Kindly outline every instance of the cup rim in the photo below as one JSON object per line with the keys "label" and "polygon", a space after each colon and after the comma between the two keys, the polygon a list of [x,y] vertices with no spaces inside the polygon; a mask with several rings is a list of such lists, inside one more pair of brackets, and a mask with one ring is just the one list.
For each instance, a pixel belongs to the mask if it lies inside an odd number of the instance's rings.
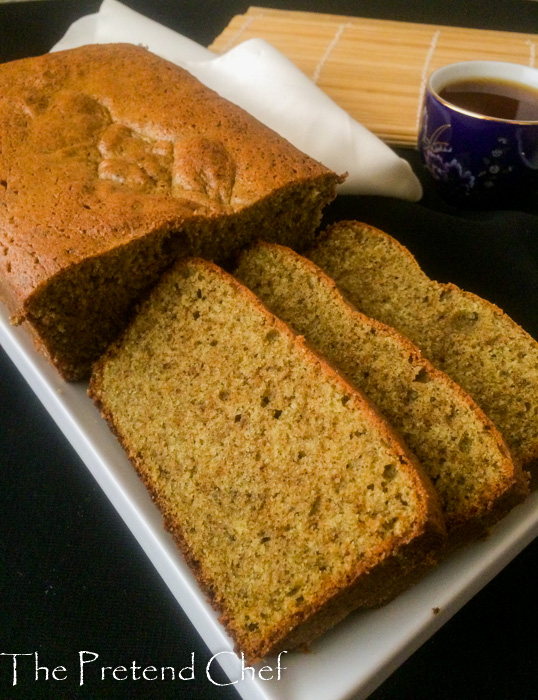
{"label": "cup rim", "polygon": [[[432,83],[447,74],[451,75],[456,74],[451,80],[456,81],[460,76],[464,78],[463,71],[472,70],[464,77],[486,77],[503,78],[527,87],[535,88],[538,95],[538,69],[533,67],[511,62],[487,60],[475,60],[473,61],[463,61],[447,64],[440,67],[431,73],[427,82],[427,90],[441,103],[450,109],[469,116],[487,121],[518,125],[538,125],[538,120],[528,120],[508,119],[490,116],[461,107],[440,96],[439,91],[449,83],[450,79],[445,80],[440,88],[434,88]],[[515,69],[530,74],[534,79],[534,83],[530,83],[512,76],[508,77],[507,73]],[[499,77],[498,71],[506,74]]]}

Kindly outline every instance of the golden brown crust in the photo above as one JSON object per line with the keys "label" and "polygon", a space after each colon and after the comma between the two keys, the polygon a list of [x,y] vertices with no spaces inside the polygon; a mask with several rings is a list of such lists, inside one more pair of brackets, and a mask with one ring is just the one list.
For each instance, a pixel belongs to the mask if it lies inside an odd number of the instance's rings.
{"label": "golden brown crust", "polygon": [[[65,327],[65,334],[77,335],[83,345],[82,330],[68,325],[85,299],[70,300],[70,279],[89,297],[98,295],[91,282],[104,272],[104,257],[130,244],[144,246],[146,239],[163,234],[176,240],[167,244],[177,252],[222,256],[242,245],[259,228],[285,229],[284,215],[270,212],[293,207],[289,197],[308,213],[291,212],[287,235],[296,215],[298,235],[310,236],[318,223],[321,207],[332,199],[339,177],[301,152],[239,108],[221,98],[182,69],[137,46],[121,44],[87,46],[0,65],[0,251],[0,278],[4,297],[14,315],[30,320],[58,367],[67,375],[76,375],[76,362],[88,364],[88,359],[71,361],[69,344],[51,329]],[[96,261],[88,280],[77,266]],[[106,272],[109,279],[129,274],[120,268]],[[157,265],[161,271],[173,258],[172,252]],[[58,309],[58,297],[65,299],[66,312]],[[106,322],[117,325],[122,312]],[[250,214],[252,206],[268,202]],[[98,317],[87,321],[97,328]],[[128,292],[136,299],[141,290]]]}
{"label": "golden brown crust", "polygon": [[[198,200],[211,210],[219,210],[226,204],[234,211],[291,182],[328,172],[235,106],[223,100],[183,70],[133,45],[95,45],[4,64],[0,69],[1,119],[2,146],[0,171],[7,184],[2,188],[6,203],[16,221],[11,230],[24,237],[16,249],[25,262],[17,287],[27,294],[59,270],[164,226],[175,228],[201,206]],[[65,125],[65,110],[72,110],[71,120]],[[35,267],[28,264],[29,255],[37,259]]]}

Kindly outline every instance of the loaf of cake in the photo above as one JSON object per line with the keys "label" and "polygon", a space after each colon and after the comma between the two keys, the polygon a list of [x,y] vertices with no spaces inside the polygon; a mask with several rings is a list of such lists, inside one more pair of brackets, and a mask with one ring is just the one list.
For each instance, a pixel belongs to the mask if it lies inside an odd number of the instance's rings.
{"label": "loaf of cake", "polygon": [[433,487],[412,456],[367,400],[306,346],[303,339],[268,311],[248,289],[211,262],[193,258],[179,261],[163,275],[126,330],[95,365],[89,391],[163,513],[164,524],[172,534],[239,649],[250,661],[308,642],[390,584],[391,563],[427,559],[443,534],[442,517]]}
{"label": "loaf of cake", "polygon": [[339,222],[328,229],[308,256],[334,279],[347,298],[362,312],[394,327],[413,341],[433,364],[453,378],[477,403],[494,423],[504,438],[515,461],[530,472],[534,487],[538,474],[538,343],[495,305],[452,284],[443,284],[429,279],[419,267],[411,253],[392,237],[368,225],[357,222]]}
{"label": "loaf of cake", "polygon": [[448,539],[447,549],[482,534],[511,507],[525,498],[527,486],[521,470],[514,466],[505,443],[493,424],[471,398],[445,374],[434,367],[409,340],[390,327],[363,315],[345,300],[333,281],[316,264],[286,247],[259,241],[243,253],[235,274],[280,318],[289,324],[322,354],[375,404],[390,423],[395,427],[426,470],[439,495],[446,521]]}
{"label": "loaf of cake", "polygon": [[0,65],[0,294],[10,309],[14,323],[28,321],[39,345],[67,380],[88,377],[91,365],[124,325],[134,301],[142,296],[174,258],[188,254],[223,260],[255,235],[300,246],[311,240],[325,204],[333,198],[339,177],[305,155],[243,111],[218,96],[185,71],[136,45],[109,44],[88,46]]}

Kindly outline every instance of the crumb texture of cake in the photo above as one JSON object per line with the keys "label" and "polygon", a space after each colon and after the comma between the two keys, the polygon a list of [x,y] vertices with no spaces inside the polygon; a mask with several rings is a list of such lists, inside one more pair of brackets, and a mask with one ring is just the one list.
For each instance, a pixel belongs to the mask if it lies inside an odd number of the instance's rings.
{"label": "crumb texture of cake", "polygon": [[302,153],[239,108],[225,101],[182,69],[136,46],[124,44],[92,45],[0,65],[0,291],[16,321],[29,320],[42,349],[68,380],[88,376],[92,364],[125,322],[129,309],[176,257],[193,254],[221,261],[259,234],[297,246],[310,243],[324,207],[334,196],[339,177]]}
{"label": "crumb texture of cake", "polygon": [[388,234],[360,222],[340,222],[328,228],[308,256],[334,279],[346,297],[362,312],[394,327],[417,344],[431,362],[454,379],[477,403],[498,428],[516,461],[531,472],[532,482],[536,484],[538,463],[538,343],[500,309],[491,303],[452,284],[439,283],[427,277],[408,250]]}
{"label": "crumb texture of cake", "polygon": [[492,423],[470,397],[452,380],[423,357],[419,349],[395,330],[358,312],[341,294],[334,281],[312,262],[286,247],[259,241],[242,253],[235,275],[264,302],[273,313],[286,322],[368,397],[396,429],[425,468],[439,495],[446,520],[449,548],[452,540],[458,543],[482,533],[510,507],[522,500],[527,490],[522,472],[514,466],[505,443]]}
{"label": "crumb texture of cake", "polygon": [[121,338],[97,362],[88,389],[161,509],[165,522],[238,646],[251,661],[311,639],[333,625],[382,585],[383,564],[415,547],[426,554],[443,533],[443,522],[434,490],[412,456],[367,400],[306,346],[284,323],[272,315],[245,286],[213,264],[197,258],[178,262],[161,279]]}

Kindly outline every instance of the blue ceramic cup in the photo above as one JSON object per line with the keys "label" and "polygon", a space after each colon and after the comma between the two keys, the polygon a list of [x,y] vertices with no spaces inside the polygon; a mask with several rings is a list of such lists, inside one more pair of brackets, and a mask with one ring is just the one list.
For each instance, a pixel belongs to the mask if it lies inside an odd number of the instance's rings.
{"label": "blue ceramic cup", "polygon": [[425,166],[435,180],[444,198],[458,205],[479,206],[504,206],[521,201],[522,197],[538,194],[538,122],[494,117],[461,107],[441,96],[441,92],[449,86],[462,81],[477,79],[481,81],[490,79],[522,84],[538,91],[538,70],[523,65],[493,61],[469,61],[444,66],[431,74],[426,87],[418,140],[418,147]]}

